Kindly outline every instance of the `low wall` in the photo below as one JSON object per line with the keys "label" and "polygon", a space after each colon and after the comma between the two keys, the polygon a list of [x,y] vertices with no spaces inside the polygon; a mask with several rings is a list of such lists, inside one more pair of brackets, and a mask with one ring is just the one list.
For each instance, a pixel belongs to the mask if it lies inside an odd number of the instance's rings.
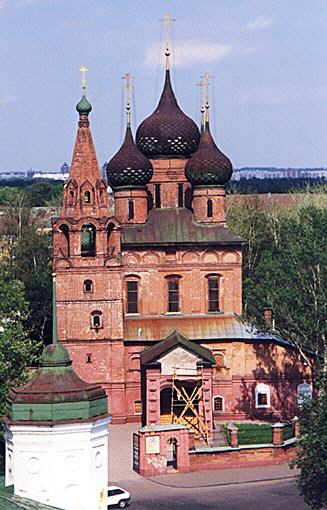
{"label": "low wall", "polygon": [[287,463],[295,457],[296,453],[296,439],[291,439],[280,445],[274,445],[270,444],[264,445],[246,445],[235,448],[227,447],[197,449],[189,452],[190,458],[190,471],[213,469],[220,469],[246,467],[252,467]]}

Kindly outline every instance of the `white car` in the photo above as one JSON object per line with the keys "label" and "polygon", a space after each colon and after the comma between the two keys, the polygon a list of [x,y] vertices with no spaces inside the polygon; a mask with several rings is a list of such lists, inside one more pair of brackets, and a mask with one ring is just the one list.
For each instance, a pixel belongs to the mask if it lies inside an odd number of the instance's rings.
{"label": "white car", "polygon": [[114,507],[122,508],[126,508],[129,505],[131,497],[129,492],[117,486],[108,486],[107,489],[107,498],[106,502],[108,510]]}

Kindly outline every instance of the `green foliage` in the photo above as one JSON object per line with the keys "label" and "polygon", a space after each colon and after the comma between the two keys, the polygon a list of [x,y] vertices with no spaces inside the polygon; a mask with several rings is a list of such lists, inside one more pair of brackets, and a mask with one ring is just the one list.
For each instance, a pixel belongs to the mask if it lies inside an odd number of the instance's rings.
{"label": "green foliage", "polygon": [[5,413],[6,403],[6,398],[10,387],[23,383],[28,375],[27,368],[36,363],[40,352],[40,343],[32,341],[29,336],[25,326],[29,316],[29,312],[27,302],[24,295],[24,288],[23,283],[12,279],[10,275],[1,267],[0,276],[0,414]]}
{"label": "green foliage", "polygon": [[271,425],[267,424],[251,424],[245,423],[247,424],[234,424],[238,429],[238,441],[240,445],[249,444],[261,444],[272,443],[272,429]]}
{"label": "green foliage", "polygon": [[315,510],[321,509],[327,505],[327,377],[325,373],[321,378],[319,385],[319,394],[314,400],[305,402],[300,419],[301,436],[299,442],[297,457],[293,463],[293,467],[295,466],[300,469],[300,473],[297,478],[298,487],[306,502]]}
{"label": "green foliage", "polygon": [[51,324],[52,316],[51,299],[52,293],[51,289],[52,285],[51,276],[51,248],[49,236],[45,234],[38,233],[34,227],[25,230],[15,244],[12,251],[12,258],[10,271],[13,276],[23,282],[25,290],[25,295],[30,307],[30,315],[28,324],[32,338],[41,340],[45,343],[51,342]]}
{"label": "green foliage", "polygon": [[13,202],[7,207],[2,217],[1,232],[7,244],[7,256],[6,260],[7,270],[11,277],[20,281],[24,284],[25,294],[29,304],[30,312],[28,327],[32,338],[41,340],[48,343],[51,335],[51,245],[49,235],[38,232],[31,210],[31,204],[25,191],[20,191]]}
{"label": "green foliage", "polygon": [[264,179],[252,178],[250,179],[243,179],[239,181],[229,181],[226,187],[228,193],[248,194],[277,193],[288,193],[292,191],[301,192],[307,192],[308,186],[313,190],[325,185],[327,180],[321,179],[314,179],[304,178],[292,179],[288,178]]}
{"label": "green foliage", "polygon": [[288,216],[279,212],[264,211],[259,205],[259,201],[252,201],[242,206],[234,207],[230,212],[230,226],[248,242],[244,251],[243,283],[244,287],[244,311],[245,317],[263,327],[267,327],[263,322],[263,310],[267,305],[272,307],[275,320],[275,329],[281,336],[290,341],[300,349],[307,348],[322,356],[327,350],[327,252],[326,248],[327,230],[327,209],[310,206],[300,208],[297,213]]}

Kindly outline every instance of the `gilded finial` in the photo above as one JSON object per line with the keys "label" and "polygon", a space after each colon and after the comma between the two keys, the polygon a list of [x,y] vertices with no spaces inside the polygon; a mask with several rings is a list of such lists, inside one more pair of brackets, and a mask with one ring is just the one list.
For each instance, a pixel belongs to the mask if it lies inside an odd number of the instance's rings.
{"label": "gilded finial", "polygon": [[205,110],[204,122],[205,124],[209,122],[209,107],[210,109],[209,102],[209,94],[210,80],[213,79],[213,75],[209,74],[211,73],[206,72],[202,77],[201,75],[201,81],[203,85],[203,103]]}
{"label": "gilded finial", "polygon": [[122,78],[125,81],[124,85],[125,103],[125,107],[127,122],[127,126],[130,127],[131,123],[131,107],[132,103],[133,87],[133,82],[134,78],[130,73],[126,73]]}
{"label": "gilded finial", "polygon": [[86,73],[88,72],[88,68],[85,66],[81,66],[80,69],[81,76],[82,92],[82,97],[79,103],[77,104],[76,109],[80,115],[87,115],[91,112],[92,108],[92,107],[88,100],[87,99],[86,95],[87,83]]}
{"label": "gilded finial", "polygon": [[84,96],[86,94],[87,82],[87,72],[89,71],[87,67],[85,66],[81,66],[80,69],[81,77],[82,91]]}
{"label": "gilded finial", "polygon": [[170,60],[172,41],[172,23],[176,21],[177,20],[173,18],[168,14],[161,19],[159,20],[164,24],[165,34],[165,48],[166,66],[166,70],[170,70]]}

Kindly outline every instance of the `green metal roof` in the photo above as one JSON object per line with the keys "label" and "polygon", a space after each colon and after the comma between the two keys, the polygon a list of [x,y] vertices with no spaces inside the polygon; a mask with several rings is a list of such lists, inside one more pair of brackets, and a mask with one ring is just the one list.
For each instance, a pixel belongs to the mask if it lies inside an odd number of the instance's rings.
{"label": "green metal roof", "polygon": [[105,391],[100,385],[84,382],[73,370],[67,349],[61,343],[48,345],[42,354],[41,366],[27,384],[10,390],[9,397],[9,415],[11,420],[20,421],[47,422],[84,420],[107,414],[107,399]]}
{"label": "green metal roof", "polygon": [[169,208],[161,209],[155,208],[150,211],[147,222],[141,225],[130,225],[122,227],[122,243],[124,247],[162,246],[183,245],[230,245],[239,246],[244,243],[241,238],[233,234],[226,226],[214,224],[212,225],[196,222],[191,211],[185,208]]}

